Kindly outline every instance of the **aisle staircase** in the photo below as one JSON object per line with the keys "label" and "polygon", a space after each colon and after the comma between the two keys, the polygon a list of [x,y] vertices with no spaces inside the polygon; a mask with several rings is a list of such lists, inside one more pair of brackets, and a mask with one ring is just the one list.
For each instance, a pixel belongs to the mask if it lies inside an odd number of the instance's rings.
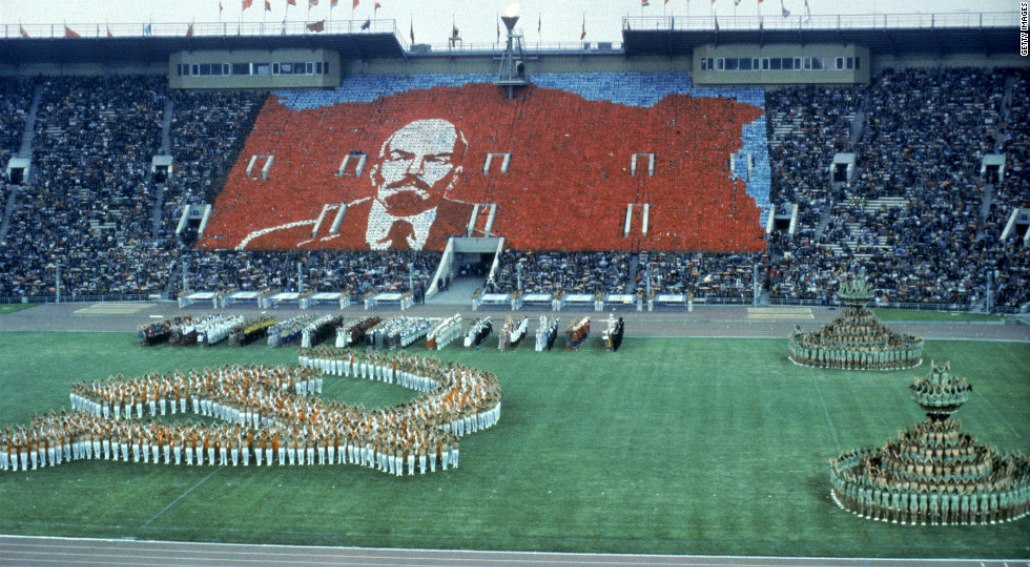
{"label": "aisle staircase", "polygon": [[[35,126],[38,110],[41,103],[43,92],[43,84],[35,84],[32,101],[23,130],[21,142],[17,156],[21,158],[31,158],[35,132]],[[9,231],[11,218],[17,207],[17,198],[19,191],[16,187],[10,186],[8,193],[2,221],[0,221],[0,242],[4,241]],[[30,167],[28,177],[22,182],[26,185],[30,184],[36,168]]]}

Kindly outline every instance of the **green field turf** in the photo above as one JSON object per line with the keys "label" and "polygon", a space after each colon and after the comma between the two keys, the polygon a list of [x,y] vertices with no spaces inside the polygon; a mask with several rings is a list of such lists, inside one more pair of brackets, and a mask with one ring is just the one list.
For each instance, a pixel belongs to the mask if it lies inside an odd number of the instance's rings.
{"label": "green field turf", "polygon": [[31,308],[36,306],[37,304],[28,303],[24,304],[18,303],[12,303],[10,304],[0,304],[0,315],[8,314],[13,313]]}
{"label": "green field turf", "polygon": [[896,309],[872,309],[876,316],[883,321],[922,321],[945,322],[953,321],[974,322],[992,322],[1001,323],[1005,320],[1000,315],[982,313],[931,311]]}
{"label": "green field turf", "polygon": [[[863,520],[839,509],[829,500],[828,460],[841,449],[877,445],[923,417],[906,392],[912,377],[929,369],[878,374],[798,368],[786,361],[784,340],[628,339],[619,353],[603,353],[595,339],[581,352],[468,351],[452,346],[439,354],[496,372],[503,387],[502,421],[494,428],[462,439],[460,469],[431,475],[397,478],[359,467],[214,468],[83,461],[28,473],[0,473],[0,532],[12,534],[431,548],[789,556],[1030,558],[1030,519],[999,526],[951,527],[907,527]],[[26,423],[31,414],[67,405],[67,383],[75,379],[239,362],[294,363],[295,349],[137,347],[131,334],[9,333],[0,333],[0,424]],[[926,356],[952,360],[953,370],[973,382],[974,396],[957,416],[980,441],[1030,453],[1030,347],[1025,344],[927,341]],[[373,405],[394,404],[414,396],[394,386],[336,378],[329,381],[326,396]]]}

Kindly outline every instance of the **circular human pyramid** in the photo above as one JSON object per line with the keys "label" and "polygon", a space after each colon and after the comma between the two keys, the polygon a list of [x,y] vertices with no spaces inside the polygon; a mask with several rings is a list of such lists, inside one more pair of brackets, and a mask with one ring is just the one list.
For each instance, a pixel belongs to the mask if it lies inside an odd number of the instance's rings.
{"label": "circular human pyramid", "polygon": [[960,525],[1000,523],[1019,519],[1027,515],[1030,502],[1030,459],[1020,453],[1001,450],[990,445],[977,445],[974,435],[961,431],[961,423],[951,417],[969,398],[972,388],[965,380],[952,375],[948,364],[940,366],[932,364],[931,374],[927,377],[916,377],[910,388],[913,399],[927,414],[927,419],[904,431],[880,448],[846,451],[831,461],[832,496],[839,506],[865,518],[904,524]]}
{"label": "circular human pyramid", "polygon": [[912,335],[896,333],[881,323],[873,313],[865,307],[874,296],[864,281],[857,278],[841,284],[838,297],[845,306],[842,315],[816,332],[802,332],[798,327],[789,339],[789,359],[796,364],[810,367],[855,370],[899,370],[917,367],[922,361],[923,338]]}

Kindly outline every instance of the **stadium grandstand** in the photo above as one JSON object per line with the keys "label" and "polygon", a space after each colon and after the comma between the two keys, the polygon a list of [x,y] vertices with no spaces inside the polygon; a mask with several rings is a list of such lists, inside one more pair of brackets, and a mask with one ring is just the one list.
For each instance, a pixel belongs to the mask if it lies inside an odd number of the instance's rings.
{"label": "stadium grandstand", "polygon": [[490,46],[411,43],[402,24],[389,20],[275,24],[95,24],[68,35],[68,26],[0,25],[0,304],[139,301],[230,306],[229,298],[312,297],[340,293],[340,305],[376,306],[374,298],[411,298],[414,313],[428,305],[530,310],[534,299],[551,310],[579,301],[593,310],[685,310],[704,305],[835,307],[839,286],[858,275],[868,281],[877,307],[1025,315],[1030,309],[1030,66],[1018,52],[1018,19],[1009,13],[791,18],[623,18],[621,42],[527,45],[511,20],[507,40]]}
{"label": "stadium grandstand", "polygon": [[[973,27],[951,20],[817,21],[790,31],[740,20],[672,19],[626,18],[622,45],[589,44],[516,51],[514,85],[500,86],[494,51],[409,44],[394,25],[377,21],[375,29],[249,37],[201,27],[188,39],[170,27],[145,36],[38,38],[46,29],[1,41],[3,209],[0,296],[5,302],[159,297],[173,300],[182,291],[262,291],[339,290],[360,297],[371,290],[424,290],[431,301],[445,279],[490,293],[686,294],[713,303],[831,304],[841,273],[865,271],[883,304],[966,310],[1026,310],[1028,283],[1025,101],[1027,67],[1007,48],[1012,26],[998,14],[982,14]],[[404,255],[378,253],[361,233],[368,201],[379,201],[373,179],[384,143],[400,125],[434,117],[454,124],[467,144],[447,198],[448,225]],[[273,50],[259,62],[246,48],[258,40]]]}

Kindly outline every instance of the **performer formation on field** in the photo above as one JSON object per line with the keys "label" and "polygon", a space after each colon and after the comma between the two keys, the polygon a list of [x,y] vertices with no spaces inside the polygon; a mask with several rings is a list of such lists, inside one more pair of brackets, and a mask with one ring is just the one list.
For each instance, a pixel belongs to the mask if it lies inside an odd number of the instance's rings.
{"label": "performer formation on field", "polygon": [[904,524],[943,525],[992,524],[1015,520],[1026,516],[1030,507],[1030,459],[1020,453],[977,444],[974,436],[961,431],[961,424],[950,417],[969,398],[972,388],[966,381],[951,374],[949,365],[932,365],[929,377],[917,377],[910,387],[913,399],[927,414],[928,418],[890,440],[882,448],[845,451],[831,462],[832,496],[839,506],[865,518]]}
{"label": "performer formation on field", "polygon": [[838,296],[845,305],[843,314],[816,332],[802,332],[799,326],[789,338],[789,359],[798,365],[811,367],[854,370],[897,370],[917,367],[922,361],[923,339],[912,335],[896,333],[881,323],[871,311],[864,307],[872,298],[872,294],[861,280],[856,279],[841,286]]}
{"label": "performer formation on field", "polygon": [[[222,465],[243,466],[357,464],[395,475],[433,472],[459,466],[459,437],[493,426],[500,419],[500,387],[493,373],[419,356],[362,354],[347,350],[318,348],[301,351],[302,367],[233,366],[149,375],[131,379],[120,376],[71,386],[71,413],[64,410],[35,418],[30,425],[0,432],[0,471],[26,471],[74,460],[97,459],[183,465]],[[322,373],[378,380],[423,392],[417,399],[396,407],[372,410],[317,398],[323,387]],[[196,422],[170,423],[160,418],[183,413],[217,419],[222,423]]]}

